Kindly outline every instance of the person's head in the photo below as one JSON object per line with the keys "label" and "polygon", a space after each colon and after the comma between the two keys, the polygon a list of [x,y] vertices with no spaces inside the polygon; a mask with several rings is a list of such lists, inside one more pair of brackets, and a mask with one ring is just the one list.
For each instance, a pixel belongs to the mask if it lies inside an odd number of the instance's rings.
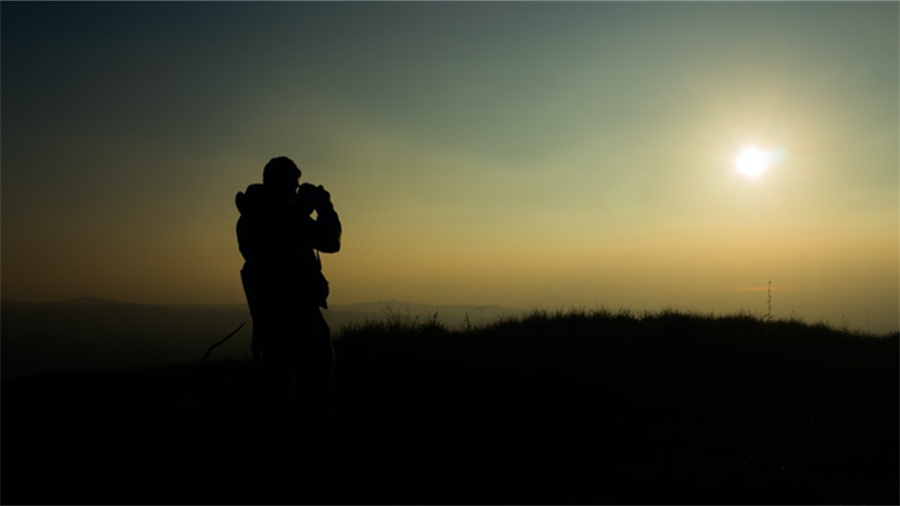
{"label": "person's head", "polygon": [[263,172],[263,185],[272,191],[278,194],[282,194],[287,198],[293,198],[299,186],[299,179],[301,176],[301,171],[291,159],[284,156],[273,158],[265,165]]}

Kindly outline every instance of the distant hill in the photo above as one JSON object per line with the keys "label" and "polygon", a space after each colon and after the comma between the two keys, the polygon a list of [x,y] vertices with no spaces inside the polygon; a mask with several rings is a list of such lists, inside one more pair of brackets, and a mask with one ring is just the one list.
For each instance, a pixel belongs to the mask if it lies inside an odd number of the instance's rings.
{"label": "distant hill", "polygon": [[60,301],[44,302],[23,302],[11,300],[6,300],[0,301],[0,307],[25,307],[48,306],[53,306],[58,307],[62,306],[81,307],[92,307],[119,304],[126,304],[125,302],[99,297],[78,297]]}
{"label": "distant hill", "polygon": [[59,306],[92,307],[109,305],[120,304],[125,304],[124,302],[98,297],[79,297],[53,303],[50,305]]}
{"label": "distant hill", "polygon": [[[52,303],[24,304],[7,301],[0,302],[0,330],[2,349],[0,356],[0,374],[5,378],[38,373],[108,369],[125,369],[197,361],[208,346],[226,335],[241,323],[250,321],[246,307],[215,307],[197,308],[123,303],[104,299],[86,298]],[[240,356],[249,346],[249,329],[245,335],[238,335],[222,348],[220,356]]]}

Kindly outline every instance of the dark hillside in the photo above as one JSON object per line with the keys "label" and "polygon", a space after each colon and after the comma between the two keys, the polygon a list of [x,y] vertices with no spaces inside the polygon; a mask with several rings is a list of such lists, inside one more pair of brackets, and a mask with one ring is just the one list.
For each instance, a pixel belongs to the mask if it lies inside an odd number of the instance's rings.
{"label": "dark hillside", "polygon": [[[898,339],[859,338],[824,327],[791,322],[766,323],[750,317],[705,318],[671,312],[639,319],[629,315],[590,314],[536,315],[460,335],[425,327],[417,333],[388,333],[380,339],[369,338],[375,329],[344,337],[343,380],[364,377],[364,383],[345,385],[353,404],[370,412],[406,413],[403,423],[374,428],[367,441],[385,441],[377,454],[389,456],[418,483],[429,483],[428,490],[445,490],[449,502],[710,503],[861,503],[896,502],[898,485]],[[429,441],[427,445],[401,443],[393,446],[388,441]]]}
{"label": "dark hillside", "polygon": [[336,343],[340,399],[333,427],[332,463],[316,476],[296,474],[280,485],[257,482],[248,387],[254,371],[250,363],[223,363],[142,371],[39,376],[3,381],[3,502],[110,503],[595,503],[897,504],[900,446],[898,439],[898,336],[864,337],[797,322],[767,322],[744,316],[714,318],[668,312],[640,317],[602,313],[537,314],[463,332],[450,332],[436,321],[390,318],[381,322],[347,327]]}

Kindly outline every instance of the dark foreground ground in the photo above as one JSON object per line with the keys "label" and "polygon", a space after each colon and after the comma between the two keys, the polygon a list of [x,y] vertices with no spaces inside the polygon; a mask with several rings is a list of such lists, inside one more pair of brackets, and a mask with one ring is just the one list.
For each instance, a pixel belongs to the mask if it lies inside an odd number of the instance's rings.
{"label": "dark foreground ground", "polygon": [[900,460],[897,338],[860,338],[823,327],[789,322],[763,322],[749,317],[709,318],[675,314],[638,318],[627,315],[536,315],[524,319],[453,334],[430,322],[389,323],[351,329],[337,343],[339,400],[332,426],[330,462],[315,472],[292,469],[260,474],[252,421],[251,384],[255,371],[250,363],[223,363],[139,371],[57,374],[7,380],[2,383],[2,504],[265,504],[269,503],[456,504],[538,503],[890,504],[900,503]]}

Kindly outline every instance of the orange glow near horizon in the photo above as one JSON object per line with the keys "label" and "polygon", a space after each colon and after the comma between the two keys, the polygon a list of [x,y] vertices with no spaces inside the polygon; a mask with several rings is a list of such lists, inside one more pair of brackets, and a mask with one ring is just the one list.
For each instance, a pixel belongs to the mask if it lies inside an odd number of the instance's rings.
{"label": "orange glow near horizon", "polygon": [[[244,298],[238,275],[242,262],[235,240],[235,193],[260,180],[262,167],[271,156],[290,155],[308,181],[328,188],[344,226],[342,251],[322,257],[333,304],[390,300],[443,304],[652,309],[670,306],[705,312],[764,311],[771,280],[775,316],[871,322],[874,330],[900,327],[898,176],[900,56],[896,3],[522,3],[350,4],[310,3],[236,4],[220,12],[211,4],[187,8],[207,32],[167,24],[170,3],[144,5],[162,15],[145,19],[115,13],[82,25],[54,15],[63,6],[4,3],[3,30],[2,299],[46,302],[92,295],[133,302],[242,303]],[[114,22],[118,29],[86,31],[90,27]]]}

